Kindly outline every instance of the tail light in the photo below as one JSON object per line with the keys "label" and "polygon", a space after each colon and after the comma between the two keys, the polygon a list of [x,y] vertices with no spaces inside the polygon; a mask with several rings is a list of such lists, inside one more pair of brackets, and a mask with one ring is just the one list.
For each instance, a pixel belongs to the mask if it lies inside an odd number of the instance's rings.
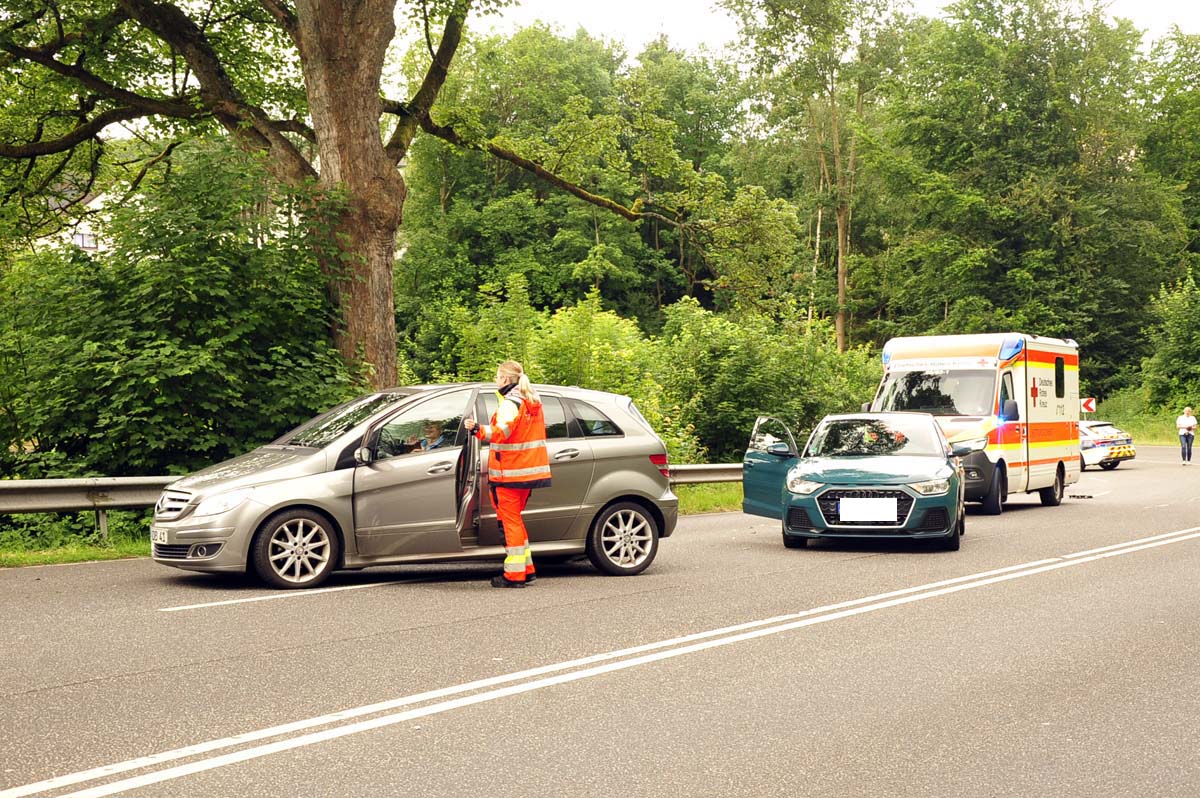
{"label": "tail light", "polygon": [[663,476],[670,479],[669,458],[667,454],[657,454],[655,455],[650,455],[649,459],[658,469]]}

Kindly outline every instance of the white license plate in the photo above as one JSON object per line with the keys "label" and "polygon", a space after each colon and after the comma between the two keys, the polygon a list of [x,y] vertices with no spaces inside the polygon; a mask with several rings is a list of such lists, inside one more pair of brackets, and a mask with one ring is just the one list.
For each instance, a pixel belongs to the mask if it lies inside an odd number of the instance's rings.
{"label": "white license plate", "polygon": [[167,544],[167,530],[165,529],[151,527],[151,542],[157,544]]}
{"label": "white license plate", "polygon": [[839,503],[839,517],[842,522],[880,522],[897,523],[897,501],[895,497],[890,498],[842,498]]}

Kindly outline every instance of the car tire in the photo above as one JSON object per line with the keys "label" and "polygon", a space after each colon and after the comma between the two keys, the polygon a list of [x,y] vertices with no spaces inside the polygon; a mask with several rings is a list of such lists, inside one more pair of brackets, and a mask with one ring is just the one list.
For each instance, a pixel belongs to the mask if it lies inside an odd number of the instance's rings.
{"label": "car tire", "polygon": [[1083,457],[1080,455],[1080,469],[1081,473],[1087,470],[1087,465]]}
{"label": "car tire", "polygon": [[802,549],[807,547],[808,539],[803,537],[793,536],[783,533],[782,538],[785,548],[792,549]]}
{"label": "car tire", "polygon": [[314,588],[324,582],[337,565],[340,555],[340,541],[331,521],[326,517],[312,510],[294,509],[280,512],[267,519],[260,527],[251,545],[251,563],[256,574],[265,582],[274,587],[284,589]]}
{"label": "car tire", "polygon": [[988,494],[983,498],[983,512],[988,515],[1001,515],[1006,497],[1006,479],[1002,467],[998,466],[994,470]]}
{"label": "car tire", "polygon": [[1060,506],[1064,493],[1064,487],[1063,470],[1060,465],[1056,470],[1054,482],[1051,486],[1045,488],[1039,489],[1039,496],[1042,504],[1046,506]]}
{"label": "car tire", "polygon": [[1105,463],[1101,463],[1100,466],[1103,470],[1112,470],[1117,468],[1119,464],[1119,461],[1115,461],[1113,462]]}
{"label": "car tire", "polygon": [[603,509],[596,517],[589,532],[586,544],[586,554],[595,567],[607,574],[617,576],[631,576],[641,573],[651,564],[656,555],[659,538],[658,526],[652,514],[641,505],[633,502],[618,502]]}
{"label": "car tire", "polygon": [[942,551],[956,551],[960,549],[961,545],[961,537],[964,533],[965,529],[965,524],[961,514],[959,520],[947,537],[939,541],[939,546]]}

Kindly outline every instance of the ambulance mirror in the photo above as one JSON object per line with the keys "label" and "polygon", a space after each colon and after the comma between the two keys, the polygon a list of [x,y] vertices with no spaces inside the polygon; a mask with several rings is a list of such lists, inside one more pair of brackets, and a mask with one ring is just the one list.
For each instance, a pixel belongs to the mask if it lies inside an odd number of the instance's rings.
{"label": "ambulance mirror", "polygon": [[1019,409],[1016,400],[1012,399],[1008,399],[1004,403],[1001,414],[1001,420],[1004,421],[1016,420],[1019,416]]}

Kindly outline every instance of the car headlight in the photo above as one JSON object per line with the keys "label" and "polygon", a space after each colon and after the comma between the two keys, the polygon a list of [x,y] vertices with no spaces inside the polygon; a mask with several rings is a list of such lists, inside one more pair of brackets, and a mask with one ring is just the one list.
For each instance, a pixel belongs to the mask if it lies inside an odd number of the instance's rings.
{"label": "car headlight", "polygon": [[808,495],[823,487],[824,483],[808,480],[799,475],[789,475],[787,482],[787,487],[790,492],[804,495]]}
{"label": "car headlight", "polygon": [[938,495],[948,493],[950,486],[950,480],[947,478],[940,478],[914,483],[910,483],[909,487],[923,495]]}
{"label": "car headlight", "polygon": [[252,493],[252,489],[240,489],[221,493],[204,499],[197,505],[194,516],[203,516],[214,515],[227,512],[235,508],[245,501]]}

